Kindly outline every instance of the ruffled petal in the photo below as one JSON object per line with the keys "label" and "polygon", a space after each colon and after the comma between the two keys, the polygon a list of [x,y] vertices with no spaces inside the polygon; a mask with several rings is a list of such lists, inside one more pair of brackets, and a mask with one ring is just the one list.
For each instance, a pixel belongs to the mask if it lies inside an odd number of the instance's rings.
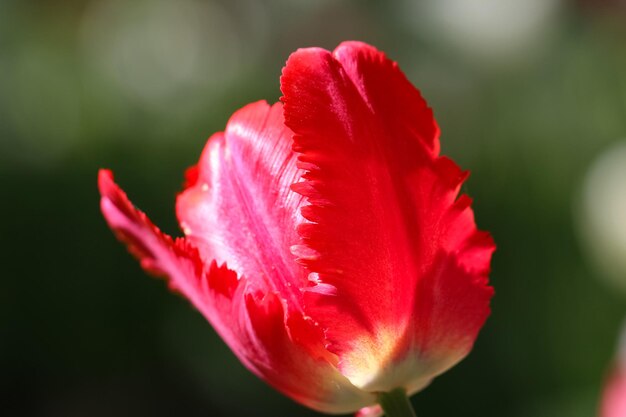
{"label": "ruffled petal", "polygon": [[307,343],[294,343],[294,334],[308,335],[313,324],[295,315],[290,319],[291,333],[284,324],[285,316],[281,299],[277,294],[260,292],[244,278],[240,277],[225,265],[218,266],[217,262],[204,263],[195,247],[184,239],[174,240],[154,226],[145,215],[134,207],[123,192],[114,182],[110,171],[101,170],[99,176],[102,211],[109,225],[120,239],[125,242],[144,268],[151,273],[166,276],[171,287],[180,292],[203,314],[245,366],[277,389],[300,403],[324,412],[337,413],[351,412],[376,401],[373,395],[359,390],[340,374],[324,354],[314,355]]}
{"label": "ruffled petal", "polygon": [[307,284],[307,275],[303,268],[294,263],[294,258],[289,249],[298,239],[295,226],[300,220],[299,207],[303,198],[291,190],[290,186],[301,174],[295,163],[295,156],[291,150],[292,132],[284,126],[281,103],[270,107],[265,101],[248,105],[231,116],[224,133],[219,133],[210,138],[195,169],[189,170],[187,176],[188,187],[177,199],[177,212],[180,224],[188,239],[200,248],[203,259],[227,263],[259,290],[278,292],[288,303],[288,309],[300,310],[300,289]]}
{"label": "ruffled petal", "polygon": [[99,170],[99,187],[101,195],[101,209],[108,224],[120,240],[127,244],[129,251],[138,258],[143,268],[151,274],[166,277],[170,288],[184,295],[211,323],[225,340],[234,350],[241,350],[240,343],[229,327],[224,325],[221,317],[225,309],[229,309],[229,301],[240,286],[236,273],[224,266],[218,267],[216,262],[205,264],[200,257],[198,250],[184,238],[173,239],[168,235],[161,232],[156,226],[152,224],[145,214],[134,207],[125,194],[114,181],[112,173],[107,170]]}
{"label": "ruffled petal", "polygon": [[341,414],[353,412],[365,406],[375,403],[376,397],[372,394],[358,389],[327,360],[326,355],[317,356],[306,350],[301,343],[293,343],[293,338],[284,325],[284,316],[282,302],[276,294],[263,295],[257,294],[247,294],[245,298],[247,314],[235,314],[231,316],[245,319],[233,326],[242,332],[241,337],[250,341],[250,345],[259,349],[255,351],[254,372],[277,389],[297,401],[313,409],[326,413]]}
{"label": "ruffled petal", "polygon": [[138,258],[142,267],[151,274],[169,277],[170,286],[184,294],[203,313],[207,311],[206,304],[197,290],[197,279],[202,275],[203,264],[196,249],[183,239],[173,239],[168,235],[163,233],[149,220],[145,214],[134,207],[125,194],[114,181],[110,170],[100,170],[98,180],[99,189],[101,194],[100,206],[105,219],[118,238],[127,244],[129,251]]}
{"label": "ruffled petal", "polygon": [[465,356],[489,313],[489,301],[493,290],[486,285],[490,259],[494,246],[489,235],[476,229],[468,197],[457,198],[461,184],[468,177],[451,160],[439,156],[438,128],[426,103],[393,62],[371,46],[355,42],[341,44],[333,53],[317,48],[299,50],[289,58],[281,80],[286,125],[294,132],[294,149],[298,154],[298,164],[306,172],[292,188],[305,197],[308,204],[301,209],[305,220],[297,227],[301,238],[297,252],[299,259],[311,272],[312,286],[306,294],[306,310],[325,330],[330,350],[338,355],[340,369],[356,386],[373,391],[387,391],[403,385],[411,393],[426,386],[431,378],[444,371]]}
{"label": "ruffled petal", "polygon": [[[281,102],[271,106],[262,101],[245,106],[231,117],[224,132],[210,138],[196,167],[187,171],[187,189],[177,199],[177,213],[182,228],[189,240],[199,247],[203,259],[225,262],[241,276],[246,277],[250,291],[279,294],[284,306],[285,323],[294,341],[301,344],[315,355],[326,355],[329,361],[336,361],[336,357],[324,349],[324,336],[311,320],[303,318],[301,288],[308,286],[308,272],[295,262],[295,257],[289,249],[298,239],[295,225],[302,221],[299,208],[304,199],[289,187],[303,172],[296,167],[296,159],[292,149],[292,132],[285,127]],[[292,325],[300,321],[303,325]]]}

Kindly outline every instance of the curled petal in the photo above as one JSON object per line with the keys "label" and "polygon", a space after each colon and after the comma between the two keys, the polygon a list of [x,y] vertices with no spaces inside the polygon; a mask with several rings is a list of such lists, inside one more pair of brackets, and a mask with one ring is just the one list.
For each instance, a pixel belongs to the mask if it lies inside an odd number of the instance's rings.
{"label": "curled petal", "polygon": [[126,195],[113,180],[112,172],[102,169],[99,173],[99,187],[101,195],[101,209],[107,222],[119,239],[126,243],[130,252],[138,258],[143,268],[150,273],[166,277],[171,288],[185,296],[213,325],[230,346],[238,347],[238,341],[230,328],[220,319],[222,310],[229,305],[235,293],[243,288],[234,272],[223,265],[219,267],[215,261],[205,265],[201,259],[198,250],[185,239],[173,239],[153,225],[144,213],[136,209],[128,199]]}
{"label": "curled petal", "polygon": [[491,237],[476,229],[468,197],[457,198],[461,184],[468,177],[451,160],[439,156],[438,128],[426,103],[393,62],[371,46],[355,42],[341,44],[333,53],[317,48],[299,50],[289,58],[281,80],[286,125],[294,132],[294,149],[298,154],[298,164],[305,172],[293,189],[305,197],[308,204],[301,209],[304,219],[298,228],[301,239],[300,262],[317,275],[312,285],[325,285],[323,291],[306,291],[306,311],[324,327],[331,351],[338,355],[340,370],[356,385],[369,391],[388,391],[403,385],[410,393],[421,389],[435,376],[447,369],[466,355],[489,312],[489,301],[493,290],[486,285],[490,258],[494,248]]}
{"label": "curled petal", "polygon": [[291,147],[292,132],[284,126],[281,103],[271,106],[264,102],[255,102],[233,114],[224,133],[219,133],[210,138],[196,167],[187,171],[188,187],[177,199],[177,214],[182,228],[188,239],[200,249],[203,259],[226,262],[258,290],[276,292],[289,302],[289,309],[299,310],[301,302],[300,288],[307,284],[307,276],[303,268],[293,262],[294,258],[289,249],[297,240],[295,225],[300,220],[299,209],[302,198],[290,190],[290,186],[300,175]]}
{"label": "curled petal", "polygon": [[119,239],[126,243],[130,252],[139,259],[141,265],[148,273],[169,277],[169,284],[175,289],[183,293],[201,312],[205,309],[200,296],[196,292],[196,281],[202,273],[203,265],[196,249],[183,239],[173,239],[168,235],[163,233],[149,220],[145,214],[134,207],[125,194],[114,181],[110,170],[100,170],[98,180],[99,189],[101,194],[100,207],[107,222]]}

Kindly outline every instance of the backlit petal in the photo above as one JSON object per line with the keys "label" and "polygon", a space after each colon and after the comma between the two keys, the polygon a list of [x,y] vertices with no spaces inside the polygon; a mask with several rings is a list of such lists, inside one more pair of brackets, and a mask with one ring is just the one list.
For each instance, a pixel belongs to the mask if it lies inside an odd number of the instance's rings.
{"label": "backlit petal", "polygon": [[477,231],[468,197],[457,198],[461,184],[468,177],[451,160],[439,156],[438,128],[426,103],[393,62],[371,46],[350,41],[341,45],[332,53],[316,48],[299,50],[289,58],[281,79],[286,124],[294,133],[294,149],[298,154],[299,166],[306,171],[301,182],[292,188],[307,198],[308,204],[301,209],[305,220],[298,228],[301,238],[298,261],[308,267],[320,291],[314,286],[306,295],[306,311],[324,327],[332,351],[340,357],[340,369],[355,385],[371,391],[386,391],[402,386],[413,392],[426,386],[430,379],[447,369],[466,355],[489,312],[489,299],[493,291],[486,285],[490,259],[494,246],[488,234]]}
{"label": "backlit petal", "polygon": [[238,350],[240,342],[229,327],[224,325],[221,319],[222,312],[240,286],[236,274],[224,265],[219,268],[215,262],[204,265],[196,248],[184,239],[173,239],[153,225],[144,213],[135,208],[124,193],[113,180],[112,172],[102,169],[99,174],[99,187],[101,195],[101,208],[107,222],[119,239],[126,243],[129,249],[140,261],[142,267],[150,273],[166,277],[170,287],[185,296],[211,323],[233,349]]}
{"label": "backlit petal", "polygon": [[600,417],[622,417],[626,415],[626,369],[622,369],[616,368],[606,382],[605,385],[600,406]]}
{"label": "backlit petal", "polygon": [[249,105],[238,111],[230,118],[224,133],[219,133],[210,138],[195,169],[188,170],[187,179],[189,186],[177,199],[177,212],[181,226],[190,241],[198,246],[205,261],[225,262],[241,276],[246,277],[250,291],[279,294],[285,314],[285,323],[294,341],[301,344],[316,355],[325,355],[329,361],[336,361],[336,357],[325,350],[323,334],[311,320],[303,318],[301,288],[308,285],[308,272],[296,262],[289,248],[298,240],[296,225],[301,219],[299,208],[303,199],[289,188],[303,172],[296,167],[295,156],[291,149],[293,133],[284,125],[281,103],[271,106],[262,101]]}
{"label": "backlit petal", "polygon": [[359,410],[355,415],[355,417],[380,417],[384,414],[382,409],[380,405],[375,405],[373,406],[365,407]]}
{"label": "backlit petal", "polygon": [[151,274],[169,277],[169,285],[184,294],[203,313],[207,311],[206,307],[201,295],[197,293],[197,279],[202,275],[203,265],[196,249],[183,239],[173,239],[168,235],[163,233],[154,225],[150,221],[145,214],[134,207],[125,194],[114,181],[110,170],[100,170],[98,180],[99,189],[101,194],[101,209],[107,222],[119,239],[126,243],[130,252],[138,258],[143,268]]}
{"label": "backlit petal", "polygon": [[276,291],[289,301],[289,309],[300,309],[300,288],[307,284],[307,273],[295,263],[289,248],[298,240],[295,225],[300,219],[299,208],[302,197],[290,190],[290,186],[302,174],[296,167],[295,158],[291,150],[292,132],[284,126],[281,103],[270,107],[265,101],[248,105],[231,116],[224,133],[219,133],[210,138],[195,170],[188,171],[188,183],[193,184],[178,197],[177,212],[181,227],[191,242],[198,246],[204,259],[225,262],[239,274],[246,277],[251,285],[262,291]]}

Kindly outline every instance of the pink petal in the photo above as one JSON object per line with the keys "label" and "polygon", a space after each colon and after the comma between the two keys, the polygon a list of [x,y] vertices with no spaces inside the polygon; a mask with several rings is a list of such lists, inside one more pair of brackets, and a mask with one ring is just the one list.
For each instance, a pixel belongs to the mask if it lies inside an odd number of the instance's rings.
{"label": "pink petal", "polygon": [[224,133],[219,133],[210,138],[203,152],[195,172],[188,173],[188,188],[178,197],[177,212],[181,226],[190,241],[200,249],[203,259],[227,263],[241,275],[247,277],[251,285],[260,290],[277,292],[288,302],[289,310],[299,310],[301,302],[300,288],[307,285],[307,275],[303,268],[294,263],[294,258],[289,249],[298,239],[295,226],[300,220],[299,207],[303,198],[290,190],[290,186],[302,174],[295,166],[295,156],[291,150],[292,132],[284,126],[281,103],[271,107],[265,102],[257,102],[244,107],[231,117]]}
{"label": "pink petal", "polygon": [[324,412],[342,413],[354,411],[375,401],[374,395],[359,390],[337,371],[326,355],[312,355],[310,342],[294,343],[294,335],[313,337],[317,333],[311,330],[315,325],[303,317],[295,314],[290,317],[291,332],[286,326],[281,298],[273,293],[263,293],[224,265],[220,266],[214,261],[204,264],[196,248],[184,239],[174,240],[161,232],[139,211],[129,202],[125,194],[114,182],[110,171],[101,170],[99,176],[102,211],[109,225],[148,271],[168,277],[170,285],[189,299],[208,320],[246,367],[285,394],[305,405]]}
{"label": "pink petal", "polygon": [[207,143],[196,169],[189,170],[187,174],[188,188],[178,197],[177,210],[180,223],[188,239],[199,247],[203,259],[225,262],[247,280],[250,292],[271,293],[279,294],[285,315],[283,327],[287,326],[291,339],[315,356],[326,357],[328,361],[336,361],[336,357],[325,350],[323,333],[309,320],[303,323],[302,298],[301,289],[309,285],[308,272],[296,262],[289,248],[298,241],[296,226],[302,220],[299,209],[303,198],[291,190],[291,185],[303,172],[296,167],[295,154],[291,151],[293,133],[284,126],[281,102],[271,106],[263,101],[251,104],[236,112],[228,122],[225,132],[214,135]]}
{"label": "pink petal", "polygon": [[229,344],[235,343],[230,331],[222,325],[219,318],[222,307],[219,303],[221,298],[230,299],[240,286],[236,274],[224,265],[219,268],[215,262],[205,265],[196,248],[185,239],[173,239],[153,225],[144,213],[136,209],[128,199],[126,195],[114,182],[112,173],[107,170],[99,170],[99,187],[101,195],[101,209],[107,222],[118,238],[127,244],[129,251],[137,257],[145,270],[153,274],[167,277],[169,286],[183,295],[209,320],[224,337],[231,340]]}
{"label": "pink petal", "polygon": [[602,395],[602,399],[600,409],[600,417],[622,417],[626,416],[626,367],[623,368],[617,367],[610,376],[607,381]]}
{"label": "pink petal", "polygon": [[331,350],[339,356],[341,370],[355,385],[371,391],[386,391],[402,386],[413,392],[422,388],[435,376],[447,369],[466,355],[488,314],[492,289],[486,285],[490,259],[494,246],[488,234],[477,231],[467,196],[457,198],[461,184],[468,177],[451,160],[439,156],[438,128],[426,103],[393,62],[371,46],[355,42],[341,44],[333,53],[317,48],[299,50],[289,58],[281,79],[286,125],[294,131],[294,146],[300,166],[306,172],[293,189],[307,198],[308,205],[301,208],[305,220],[298,228],[301,238],[298,260],[316,274],[314,281],[326,288],[306,292],[306,311],[324,327]]}
{"label": "pink petal", "polygon": [[126,194],[115,184],[111,170],[100,170],[98,180],[99,189],[101,194],[101,210],[107,222],[118,238],[126,243],[130,252],[138,258],[143,268],[150,273],[169,277],[171,286],[185,295],[200,311],[207,310],[197,291],[197,281],[203,270],[203,264],[196,249],[182,238],[174,240],[168,235],[161,232],[157,227],[152,224],[145,214],[135,208],[127,198]]}
{"label": "pink petal", "polygon": [[373,406],[365,407],[359,410],[355,415],[355,417],[381,417],[385,414],[384,413],[380,405],[375,405]]}

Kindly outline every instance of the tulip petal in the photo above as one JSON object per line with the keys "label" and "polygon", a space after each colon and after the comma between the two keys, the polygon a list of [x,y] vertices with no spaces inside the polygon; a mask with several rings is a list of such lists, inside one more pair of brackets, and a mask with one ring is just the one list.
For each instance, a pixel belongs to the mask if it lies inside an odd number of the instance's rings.
{"label": "tulip petal", "polygon": [[275,294],[258,295],[246,294],[247,315],[239,315],[248,321],[240,324],[242,332],[241,336],[250,342],[248,349],[254,350],[254,372],[277,389],[299,402],[321,412],[337,414],[345,414],[375,403],[376,399],[375,395],[358,389],[327,360],[326,355],[318,356],[313,355],[300,344],[293,342],[293,338],[285,326],[282,300]]}
{"label": "tulip petal", "polygon": [[599,417],[622,417],[626,415],[626,369],[615,369],[605,383],[605,385],[600,405]]}
{"label": "tulip petal", "polygon": [[[242,288],[236,274],[224,265],[218,267],[216,262],[205,265],[201,259],[198,250],[184,238],[175,240],[152,224],[145,214],[134,207],[125,194],[114,182],[112,173],[107,170],[99,170],[99,187],[101,195],[101,209],[108,224],[120,240],[126,243],[129,251],[139,259],[142,267],[150,274],[167,277],[169,287],[185,296],[203,315],[212,325],[229,346],[236,351],[241,351],[241,341],[232,327],[222,319],[223,312],[231,309],[231,300],[234,294]],[[253,364],[245,357],[240,358],[249,368]]]}
{"label": "tulip petal", "polygon": [[373,406],[365,407],[359,410],[355,415],[355,417],[381,417],[385,414],[384,413],[380,405],[375,405]]}
{"label": "tulip petal", "polygon": [[285,322],[293,341],[300,344],[316,356],[326,356],[329,361],[336,361],[336,357],[326,350],[323,334],[310,319],[298,326],[293,323],[304,321],[302,307],[302,288],[309,285],[307,270],[296,263],[290,247],[299,240],[295,226],[302,220],[299,209],[303,198],[291,190],[291,185],[303,172],[296,167],[295,156],[291,149],[293,133],[285,127],[281,102],[271,106],[261,101],[249,105],[236,112],[229,121],[224,132],[210,138],[195,169],[188,170],[187,177],[188,187],[177,199],[177,213],[182,227],[188,239],[198,247],[205,261],[216,260],[220,263],[225,262],[241,276],[246,277],[249,286],[256,291],[279,294],[283,302]]}
{"label": "tulip petal", "polygon": [[291,149],[293,133],[285,127],[281,102],[271,106],[262,100],[245,106],[230,118],[224,133],[219,133],[210,138],[196,168],[187,171],[187,188],[177,199],[177,212],[181,226],[188,239],[198,247],[205,261],[225,262],[241,276],[246,277],[251,290],[279,294],[283,302],[285,322],[293,341],[302,345],[316,356],[325,355],[329,361],[336,361],[336,357],[325,350],[323,334],[310,319],[301,325],[292,325],[303,320],[301,289],[309,284],[307,271],[297,263],[289,248],[298,241],[296,226],[301,220],[299,208],[303,199],[289,187],[303,172],[296,167],[295,156]]}
{"label": "tulip petal", "polygon": [[[230,299],[237,290],[239,283],[236,274],[224,265],[218,267],[215,261],[205,266],[199,255],[198,250],[184,238],[173,239],[168,235],[161,232],[156,226],[152,224],[145,214],[134,207],[125,194],[114,181],[112,173],[107,170],[99,170],[99,187],[101,195],[101,209],[108,224],[121,241],[125,242],[130,252],[138,258],[142,267],[150,274],[167,277],[170,288],[183,294],[216,328],[229,345],[236,343],[231,331],[217,320],[222,307],[219,303],[221,298]],[[221,297],[213,297],[209,294],[210,290]]]}
{"label": "tulip petal", "polygon": [[422,389],[433,378],[463,358],[469,351],[478,332],[488,315],[492,289],[486,285],[490,259],[494,246],[489,235],[476,229],[469,198],[462,196],[457,199],[461,184],[467,177],[452,160],[439,156],[439,130],[430,110],[421,96],[394,63],[373,47],[358,42],[348,42],[339,46],[333,53],[318,48],[300,49],[289,58],[281,79],[286,124],[294,133],[294,149],[298,154],[298,164],[305,172],[292,189],[306,197],[308,205],[301,208],[304,219],[298,228],[300,239],[299,261],[312,272],[315,287],[306,293],[305,309],[325,330],[330,350],[338,355],[340,369],[355,385],[370,391],[388,391],[403,385],[410,393]]}
{"label": "tulip petal", "polygon": [[[101,170],[99,176],[102,210],[107,222],[121,240],[126,242],[131,252],[140,259],[141,265],[148,271],[154,274],[167,276],[171,287],[180,292],[203,314],[246,367],[279,390],[302,404],[321,411],[333,413],[344,413],[356,410],[375,401],[375,397],[354,387],[324,356],[313,356],[302,344],[294,343],[292,335],[284,324],[284,315],[282,301],[276,294],[259,292],[246,280],[224,265],[220,266],[214,261],[204,265],[197,250],[185,238],[174,240],[154,226],[145,215],[134,207],[123,192],[114,182],[110,171]],[[295,334],[306,334],[311,324],[304,320],[297,321],[294,314],[290,323]]]}
{"label": "tulip petal", "polygon": [[177,213],[182,228],[189,240],[200,249],[203,259],[225,262],[259,289],[277,292],[288,301],[289,309],[299,310],[301,302],[300,288],[307,285],[307,275],[303,268],[294,263],[294,258],[289,249],[298,239],[295,224],[300,221],[299,207],[303,198],[291,190],[290,186],[302,173],[296,166],[295,156],[291,150],[291,131],[284,126],[281,103],[271,106],[262,101],[247,106],[235,113],[228,122],[225,132],[217,134],[209,139],[196,169],[189,170],[187,175],[189,187],[177,198]]}
{"label": "tulip petal", "polygon": [[169,276],[171,286],[186,295],[201,312],[204,308],[199,295],[194,293],[196,285],[195,281],[202,272],[203,264],[196,250],[183,239],[173,239],[168,235],[163,233],[154,225],[150,221],[144,213],[136,209],[128,199],[123,191],[115,184],[111,170],[100,170],[98,180],[99,188],[101,195],[101,209],[107,222],[118,238],[126,243],[130,252],[139,259],[142,267],[148,272],[154,275]]}

